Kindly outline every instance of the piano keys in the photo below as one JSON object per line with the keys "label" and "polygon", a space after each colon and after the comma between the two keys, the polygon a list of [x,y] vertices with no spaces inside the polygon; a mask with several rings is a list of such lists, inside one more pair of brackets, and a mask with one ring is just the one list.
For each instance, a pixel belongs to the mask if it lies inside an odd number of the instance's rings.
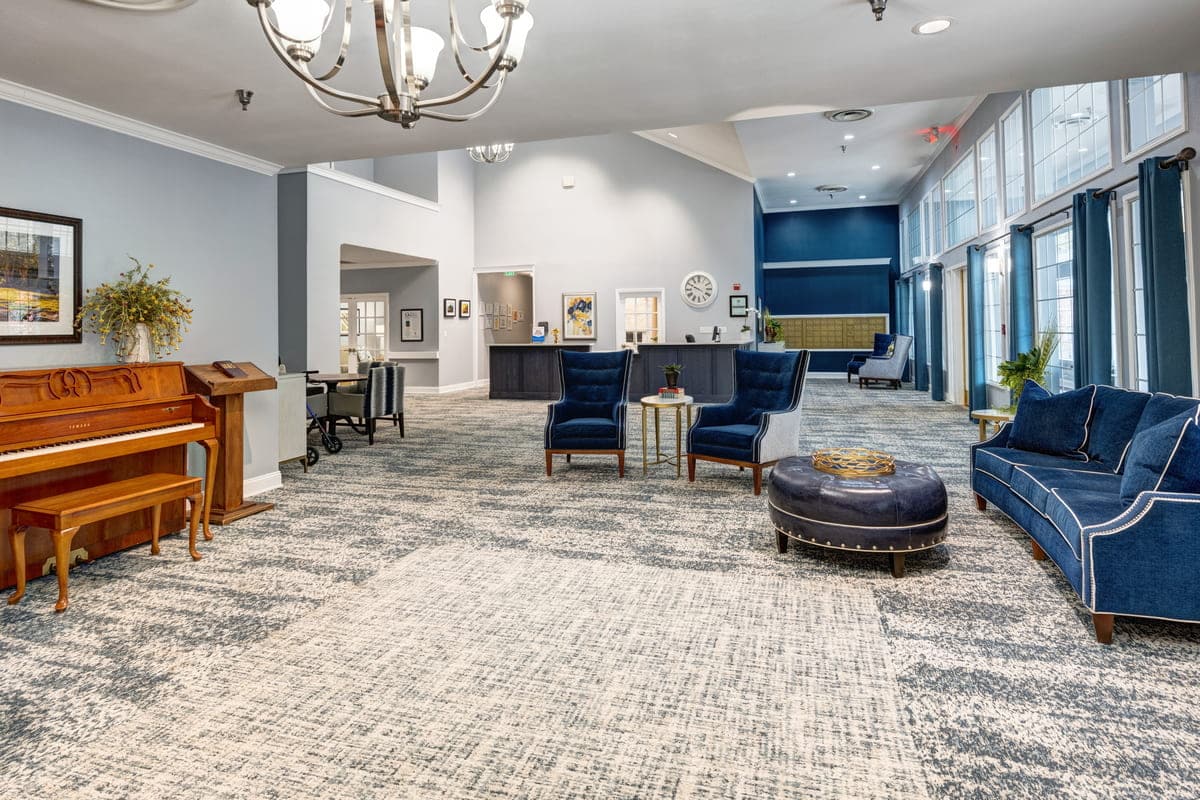
{"label": "piano keys", "polygon": [[[16,585],[11,552],[7,539],[11,507],[32,498],[86,488],[150,473],[186,473],[186,444],[196,442],[206,453],[206,486],[215,470],[219,413],[204,397],[188,392],[181,362],[155,363],[0,372],[0,540],[0,588]],[[73,559],[90,559],[150,541],[150,513],[147,509],[84,527],[75,537]],[[27,537],[27,578],[47,574],[52,550],[47,536]],[[163,508],[163,531],[175,531],[184,528],[183,502],[175,502]],[[212,498],[205,496],[205,518]]]}

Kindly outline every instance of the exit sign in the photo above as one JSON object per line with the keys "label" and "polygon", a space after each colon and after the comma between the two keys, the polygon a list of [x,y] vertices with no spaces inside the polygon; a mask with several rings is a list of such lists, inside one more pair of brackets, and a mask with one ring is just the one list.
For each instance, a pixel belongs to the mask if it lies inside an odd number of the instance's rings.
{"label": "exit sign", "polygon": [[512,277],[516,275],[516,271],[507,271],[503,274],[507,277]]}

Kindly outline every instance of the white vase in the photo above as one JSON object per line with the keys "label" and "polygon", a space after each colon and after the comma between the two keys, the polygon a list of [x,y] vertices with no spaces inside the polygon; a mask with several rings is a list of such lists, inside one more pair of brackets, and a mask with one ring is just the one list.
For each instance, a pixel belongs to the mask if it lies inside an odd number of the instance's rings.
{"label": "white vase", "polygon": [[149,362],[151,358],[151,337],[149,327],[142,323],[137,323],[131,334],[126,334],[122,341],[118,356],[119,360],[126,363],[134,363]]}

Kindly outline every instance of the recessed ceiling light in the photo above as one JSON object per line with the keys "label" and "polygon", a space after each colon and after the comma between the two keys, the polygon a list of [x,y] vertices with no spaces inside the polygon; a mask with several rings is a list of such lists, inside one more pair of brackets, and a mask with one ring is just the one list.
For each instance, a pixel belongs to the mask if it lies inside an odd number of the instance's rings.
{"label": "recessed ceiling light", "polygon": [[843,138],[844,138],[845,141],[850,141],[855,139],[855,135],[853,134],[845,134]]}
{"label": "recessed ceiling light", "polygon": [[787,173],[787,177],[792,178],[796,177],[796,173],[793,171],[791,171]]}
{"label": "recessed ceiling light", "polygon": [[863,200],[867,199],[867,195],[863,194],[864,195],[859,195],[858,198],[859,200]]}
{"label": "recessed ceiling light", "polygon": [[1090,150],[1086,147],[1082,147],[1078,148],[1078,153],[1085,153],[1089,151]]}
{"label": "recessed ceiling light", "polygon": [[872,171],[873,170],[879,170],[881,169],[881,165],[876,164],[871,166]]}
{"label": "recessed ceiling light", "polygon": [[666,134],[670,137],[674,139],[678,139],[678,135],[673,132],[669,132]]}
{"label": "recessed ceiling light", "polygon": [[952,20],[948,18],[935,18],[919,23],[912,28],[912,32],[917,35],[931,35],[943,32],[950,28],[952,24]]}
{"label": "recessed ceiling light", "polygon": [[791,204],[796,204],[799,202],[795,199],[790,199],[789,202]]}

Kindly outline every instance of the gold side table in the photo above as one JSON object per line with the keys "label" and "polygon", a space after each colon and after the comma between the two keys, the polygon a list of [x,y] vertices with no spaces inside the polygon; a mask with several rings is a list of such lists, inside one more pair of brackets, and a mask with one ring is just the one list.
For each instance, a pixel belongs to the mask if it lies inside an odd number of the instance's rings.
{"label": "gold side table", "polygon": [[[665,398],[658,395],[650,395],[641,398],[642,414],[642,441],[643,475],[648,474],[648,466],[666,463],[675,463],[677,470],[677,478],[682,476],[682,415],[685,408],[687,413],[687,424],[690,429],[692,421],[692,412],[694,400],[691,396],[684,395],[674,398]],[[664,456],[661,447],[661,422],[660,413],[663,408],[675,410],[675,453]],[[655,460],[649,461],[647,442],[647,419],[650,408],[654,412]]]}
{"label": "gold side table", "polygon": [[985,441],[988,437],[988,424],[992,425],[994,431],[998,431],[1003,423],[1013,421],[1015,413],[1001,409],[989,408],[974,411],[970,413],[971,418],[979,421],[979,441]]}

